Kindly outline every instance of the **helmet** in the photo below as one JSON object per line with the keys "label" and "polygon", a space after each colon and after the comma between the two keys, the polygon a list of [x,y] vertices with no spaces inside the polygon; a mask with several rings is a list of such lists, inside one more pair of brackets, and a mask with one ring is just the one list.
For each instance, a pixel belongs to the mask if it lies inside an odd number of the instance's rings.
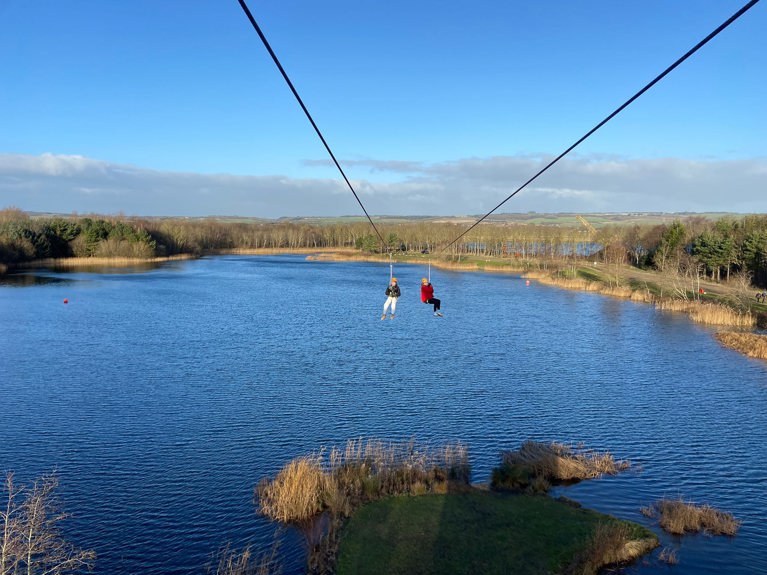
{"label": "helmet", "polygon": [[393,282],[397,282],[397,278],[396,277],[392,277],[391,280]]}
{"label": "helmet", "polygon": [[421,281],[423,282],[421,283],[428,283],[428,279],[424,277],[424,279],[423,277]]}

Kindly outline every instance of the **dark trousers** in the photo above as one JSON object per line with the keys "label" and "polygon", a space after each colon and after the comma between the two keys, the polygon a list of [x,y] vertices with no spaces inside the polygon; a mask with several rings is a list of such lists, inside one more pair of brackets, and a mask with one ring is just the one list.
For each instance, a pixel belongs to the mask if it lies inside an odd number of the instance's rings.
{"label": "dark trousers", "polygon": [[441,300],[434,298],[432,298],[425,301],[426,304],[433,304],[435,312],[439,310],[440,310],[440,308]]}

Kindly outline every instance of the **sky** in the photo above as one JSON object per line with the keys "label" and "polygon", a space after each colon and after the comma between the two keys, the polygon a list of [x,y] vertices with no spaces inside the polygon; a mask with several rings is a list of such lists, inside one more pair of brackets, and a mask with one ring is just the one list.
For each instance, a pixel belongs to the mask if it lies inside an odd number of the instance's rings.
{"label": "sky", "polygon": [[[491,210],[744,5],[747,0],[591,0],[489,1],[249,0],[248,6],[370,215],[481,215]],[[0,209],[10,207],[36,212],[120,214],[142,216],[206,216],[279,217],[363,215],[360,207],[236,0],[132,0],[128,2],[97,0],[0,0]],[[497,212],[767,212],[767,3],[762,1],[504,205]]]}

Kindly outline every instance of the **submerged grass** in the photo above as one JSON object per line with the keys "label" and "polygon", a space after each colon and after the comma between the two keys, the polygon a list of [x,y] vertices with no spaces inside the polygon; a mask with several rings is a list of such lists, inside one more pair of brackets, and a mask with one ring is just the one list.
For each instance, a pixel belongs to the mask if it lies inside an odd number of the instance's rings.
{"label": "submerged grass", "polygon": [[268,552],[261,554],[254,554],[252,548],[248,547],[240,552],[229,547],[225,548],[218,553],[217,561],[215,567],[209,566],[207,570],[208,575],[281,575],[282,567],[278,559],[278,546],[276,542]]}

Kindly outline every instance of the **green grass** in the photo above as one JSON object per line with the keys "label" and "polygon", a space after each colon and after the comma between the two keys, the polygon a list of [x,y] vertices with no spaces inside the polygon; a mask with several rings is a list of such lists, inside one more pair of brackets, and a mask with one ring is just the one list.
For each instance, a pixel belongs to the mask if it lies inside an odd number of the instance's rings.
{"label": "green grass", "polygon": [[[338,575],[368,574],[476,574],[513,573],[519,575],[549,573],[560,573],[585,549],[599,524],[618,520],[592,511],[567,505],[544,496],[529,496],[476,490],[468,493],[411,497],[391,497],[362,507],[354,514],[341,533],[337,570]],[[655,536],[640,526],[629,523],[631,533],[639,538]]]}
{"label": "green grass", "polygon": [[599,281],[604,282],[608,282],[604,274],[600,272],[590,268],[577,268],[577,276],[588,281],[592,281],[596,282]]}

